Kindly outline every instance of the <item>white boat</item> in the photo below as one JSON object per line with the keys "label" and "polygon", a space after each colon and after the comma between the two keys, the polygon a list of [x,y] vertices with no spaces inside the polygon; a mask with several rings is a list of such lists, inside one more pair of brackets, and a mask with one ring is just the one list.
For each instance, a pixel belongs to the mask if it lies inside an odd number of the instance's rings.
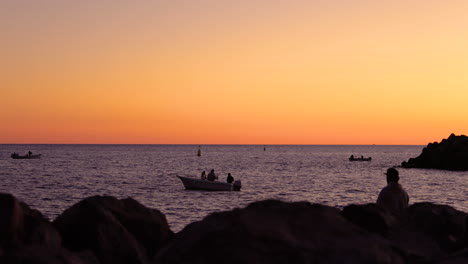
{"label": "white boat", "polygon": [[177,176],[182,182],[185,188],[191,190],[197,190],[220,191],[240,191],[241,187],[241,181],[239,180],[235,181],[232,183],[223,182],[217,181],[211,181],[199,179],[188,177]]}

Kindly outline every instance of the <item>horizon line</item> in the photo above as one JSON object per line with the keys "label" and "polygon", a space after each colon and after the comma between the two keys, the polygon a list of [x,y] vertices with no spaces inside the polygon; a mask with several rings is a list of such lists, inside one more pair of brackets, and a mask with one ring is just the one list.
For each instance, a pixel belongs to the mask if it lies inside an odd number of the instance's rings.
{"label": "horizon line", "polygon": [[367,144],[244,144],[222,143],[210,143],[206,144],[196,143],[0,143],[0,145],[180,145],[209,146],[222,145],[243,146],[247,145],[256,146],[423,146],[428,144]]}

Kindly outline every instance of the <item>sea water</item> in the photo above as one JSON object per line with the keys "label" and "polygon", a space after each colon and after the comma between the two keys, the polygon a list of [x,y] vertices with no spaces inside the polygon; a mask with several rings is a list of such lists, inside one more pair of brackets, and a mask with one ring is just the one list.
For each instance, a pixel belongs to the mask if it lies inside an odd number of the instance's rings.
{"label": "sea water", "polygon": [[[340,146],[304,145],[201,145],[201,156],[197,155],[199,145],[0,145],[0,192],[11,193],[52,220],[72,205],[87,197],[97,195],[110,195],[119,198],[131,197],[148,207],[160,210],[166,216],[172,230],[177,232],[191,222],[198,221],[212,212],[229,210],[247,205],[252,202],[267,199],[278,199],[286,201],[306,201],[340,208],[349,204],[359,204],[375,202],[380,189],[386,185],[384,172],[389,168],[420,154],[424,146],[409,146],[349,145]],[[468,172],[459,172],[435,170],[398,168],[400,172],[400,182],[410,195],[410,203],[425,201],[448,205],[468,213],[467,187]],[[203,169],[208,173],[213,168],[221,181],[225,181],[228,172],[242,181],[242,190],[238,192],[217,192],[185,190],[177,175],[199,178]],[[42,159],[20,160],[11,159],[10,154],[14,152],[23,154],[30,150],[35,154],[42,154]],[[372,157],[372,161],[348,161],[350,154],[356,156]]]}

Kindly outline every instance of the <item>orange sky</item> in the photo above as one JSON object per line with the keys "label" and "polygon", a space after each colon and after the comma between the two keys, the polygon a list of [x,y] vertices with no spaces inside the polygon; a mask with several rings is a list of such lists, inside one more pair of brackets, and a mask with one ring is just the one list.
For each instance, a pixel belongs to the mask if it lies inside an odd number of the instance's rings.
{"label": "orange sky", "polygon": [[3,0],[0,9],[0,30],[2,37],[0,44],[0,143],[114,143],[189,144],[424,144],[446,138],[452,133],[468,135],[468,1],[378,1],[362,0],[292,1],[266,0],[232,1],[222,0],[122,1],[115,0],[79,1],[57,0]]}

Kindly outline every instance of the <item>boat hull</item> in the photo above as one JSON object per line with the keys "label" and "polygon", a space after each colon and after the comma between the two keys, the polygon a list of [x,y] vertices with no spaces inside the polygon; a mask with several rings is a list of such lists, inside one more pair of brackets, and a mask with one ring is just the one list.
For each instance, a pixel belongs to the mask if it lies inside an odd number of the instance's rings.
{"label": "boat hull", "polygon": [[366,158],[349,158],[349,161],[370,161],[373,159],[370,157]]}
{"label": "boat hull", "polygon": [[241,187],[241,185],[240,181],[236,181],[233,183],[222,182],[216,181],[211,181],[198,179],[187,177],[177,176],[182,182],[185,188],[191,190],[196,190],[219,191],[240,191]]}
{"label": "boat hull", "polygon": [[11,158],[16,159],[39,159],[41,158],[41,154],[33,155],[17,155],[13,154],[12,153]]}

